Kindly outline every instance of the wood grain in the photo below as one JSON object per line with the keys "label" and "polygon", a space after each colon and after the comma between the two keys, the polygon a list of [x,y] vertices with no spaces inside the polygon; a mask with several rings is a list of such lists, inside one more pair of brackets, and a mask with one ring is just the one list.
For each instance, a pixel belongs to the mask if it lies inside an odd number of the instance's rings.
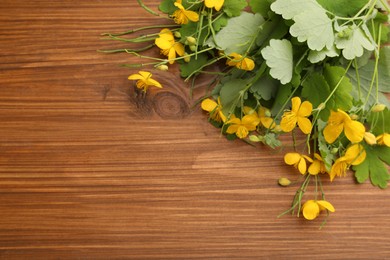
{"label": "wood grain", "polygon": [[[318,229],[322,219],[309,222],[291,216],[275,217],[288,208],[297,186],[282,188],[276,184],[279,177],[297,178],[296,172],[283,164],[282,154],[266,149],[255,148],[238,141],[230,142],[221,137],[218,130],[206,122],[206,115],[197,108],[193,108],[194,100],[190,98],[187,85],[182,82],[175,70],[166,73],[154,72],[165,87],[160,91],[153,91],[144,99],[136,98],[132,83],[126,77],[135,70],[119,68],[119,64],[141,62],[138,58],[123,54],[107,55],[96,52],[97,49],[122,48],[126,44],[101,40],[100,33],[121,31],[140,26],[167,23],[166,19],[152,16],[141,9],[135,1],[123,0],[54,1],[42,0],[1,0],[0,20],[0,259],[314,259],[390,259],[389,190],[380,190],[368,184],[355,185],[352,176],[324,183],[327,198],[336,208],[323,231]],[[151,8],[156,9],[158,1],[145,1]]]}

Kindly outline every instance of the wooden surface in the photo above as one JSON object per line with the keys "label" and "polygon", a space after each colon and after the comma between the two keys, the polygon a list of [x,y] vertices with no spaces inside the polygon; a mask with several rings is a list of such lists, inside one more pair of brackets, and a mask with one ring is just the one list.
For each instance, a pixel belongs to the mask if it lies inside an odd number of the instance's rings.
{"label": "wooden surface", "polygon": [[[297,187],[281,188],[276,183],[280,176],[296,179],[297,173],[282,162],[283,153],[275,153],[267,149],[257,149],[238,141],[230,142],[219,135],[219,131],[208,123],[202,110],[190,108],[194,101],[188,97],[188,88],[173,70],[168,73],[153,72],[166,87],[160,91],[152,91],[144,101],[134,97],[133,85],[126,77],[136,71],[118,67],[119,64],[141,61],[126,54],[108,55],[97,53],[97,49],[118,48],[126,46],[121,43],[101,40],[99,34],[103,32],[117,32],[140,26],[166,23],[166,19],[154,17],[141,9],[134,0],[70,0],[60,1],[38,0],[1,0],[0,9],[0,259],[283,259],[390,259],[390,190],[380,190],[368,184],[355,185],[351,175],[332,183],[324,182],[327,198],[336,208],[323,231],[318,229],[323,218],[310,222],[287,215],[279,219],[275,217],[288,208]],[[144,1],[155,10],[158,1]]]}

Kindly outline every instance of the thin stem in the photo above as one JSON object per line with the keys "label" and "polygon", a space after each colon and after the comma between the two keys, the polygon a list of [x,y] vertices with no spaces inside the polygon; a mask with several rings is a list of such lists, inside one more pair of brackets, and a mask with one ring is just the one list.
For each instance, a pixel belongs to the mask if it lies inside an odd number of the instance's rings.
{"label": "thin stem", "polygon": [[154,25],[150,26],[141,27],[134,29],[119,33],[114,33],[116,34],[110,33],[102,33],[101,36],[121,36],[134,33],[139,31],[151,29],[162,28],[176,28],[179,26],[177,25]]}
{"label": "thin stem", "polygon": [[143,0],[137,0],[138,4],[145,10],[150,13],[156,16],[160,16],[160,15],[145,5],[142,1]]}

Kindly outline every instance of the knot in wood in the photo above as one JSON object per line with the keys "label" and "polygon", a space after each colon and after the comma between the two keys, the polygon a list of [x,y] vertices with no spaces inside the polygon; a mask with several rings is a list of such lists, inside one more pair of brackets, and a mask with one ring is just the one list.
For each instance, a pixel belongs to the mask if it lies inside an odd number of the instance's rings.
{"label": "knot in wood", "polygon": [[158,92],[153,98],[153,109],[157,115],[164,119],[180,119],[185,117],[189,115],[190,111],[189,107],[186,101],[181,97],[176,94],[169,92]]}

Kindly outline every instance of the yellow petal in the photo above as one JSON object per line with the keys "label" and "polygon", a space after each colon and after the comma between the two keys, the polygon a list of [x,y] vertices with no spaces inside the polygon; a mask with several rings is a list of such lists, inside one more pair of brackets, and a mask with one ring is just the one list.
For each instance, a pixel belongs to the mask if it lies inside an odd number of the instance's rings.
{"label": "yellow petal", "polygon": [[271,129],[275,127],[276,125],[273,119],[269,117],[262,117],[261,120],[262,125],[266,128],[269,129]]}
{"label": "yellow petal", "polygon": [[256,130],[256,126],[260,123],[260,119],[258,118],[257,114],[252,114],[250,115],[245,115],[242,119],[242,124],[250,131]]}
{"label": "yellow petal", "polygon": [[201,108],[206,111],[211,112],[215,110],[215,108],[219,105],[216,102],[208,98],[206,99],[204,99],[201,104]]}
{"label": "yellow petal", "polygon": [[228,134],[232,134],[237,132],[240,125],[236,124],[233,124],[229,126],[226,131]]}
{"label": "yellow petal", "polygon": [[236,67],[243,70],[250,71],[254,69],[255,65],[254,61],[248,58],[244,58],[242,61],[237,64],[236,63]]}
{"label": "yellow petal", "polygon": [[346,121],[344,124],[344,132],[346,136],[351,142],[356,143],[361,142],[363,139],[365,131],[365,128],[363,124],[357,121],[349,120],[351,121]]}
{"label": "yellow petal", "polygon": [[344,157],[345,157],[347,162],[353,165],[358,165],[362,163],[365,160],[366,156],[366,152],[361,144],[353,144],[347,149],[345,154]]}
{"label": "yellow petal", "polygon": [[378,143],[377,142],[375,135],[369,132],[365,132],[364,135],[364,139],[366,143],[370,145],[374,145]]}
{"label": "yellow petal", "polygon": [[307,117],[311,115],[312,111],[312,104],[308,101],[304,101],[301,105],[297,114],[298,116]]}
{"label": "yellow petal", "polygon": [[282,115],[282,119],[280,122],[280,127],[282,128],[283,132],[290,132],[294,129],[297,124],[297,118],[295,114],[296,113],[289,111],[291,112],[284,112],[283,117]]}
{"label": "yellow petal", "polygon": [[298,165],[298,169],[301,174],[305,174],[307,169],[306,161],[302,156],[301,159],[299,161]]}
{"label": "yellow petal", "polygon": [[172,47],[169,51],[168,56],[169,64],[173,64],[175,62],[176,54],[174,47],[173,49]]}
{"label": "yellow petal", "polygon": [[193,11],[185,10],[184,13],[189,20],[193,22],[195,22],[199,21],[199,17],[198,13],[197,13]]}
{"label": "yellow petal", "polygon": [[297,163],[298,163],[301,158],[301,155],[298,153],[287,153],[286,155],[285,153],[284,159],[285,163],[289,165],[293,165]]}
{"label": "yellow petal", "polygon": [[343,130],[343,124],[331,125],[333,124],[328,124],[324,129],[323,134],[326,141],[327,142],[330,144],[334,142],[339,136]]}
{"label": "yellow petal", "polygon": [[301,130],[304,134],[308,134],[310,133],[312,129],[312,125],[311,121],[307,118],[303,117],[298,117],[297,119],[298,125]]}
{"label": "yellow petal", "polygon": [[309,200],[305,202],[302,207],[303,208],[302,212],[305,219],[306,218],[308,220],[312,220],[316,218],[319,214],[320,210],[318,204],[313,200]]}
{"label": "yellow petal", "polygon": [[155,43],[158,47],[159,48],[163,50],[168,50],[172,47],[172,43],[166,40],[167,39],[160,38],[156,38],[155,41]]}
{"label": "yellow petal", "polygon": [[386,133],[384,133],[383,136],[382,141],[383,139],[383,144],[384,144],[388,147],[390,147],[390,134]]}
{"label": "yellow petal", "polygon": [[224,0],[215,0],[215,6],[214,7],[216,11],[219,11],[222,7],[224,3]]}
{"label": "yellow petal", "polygon": [[129,76],[128,79],[131,80],[140,80],[145,78],[141,76],[143,75],[137,74],[133,74]]}
{"label": "yellow petal", "polygon": [[157,81],[153,79],[149,78],[147,81],[147,84],[153,86],[160,88],[162,88],[162,85]]}
{"label": "yellow petal", "polygon": [[341,157],[337,159],[336,160],[332,166],[329,175],[332,182],[335,177],[336,176],[342,176],[346,174],[346,172],[348,165],[345,157]]}
{"label": "yellow petal", "polygon": [[295,112],[295,114],[299,114],[298,113],[301,103],[301,99],[298,97],[293,97],[291,100],[292,106],[291,111]]}
{"label": "yellow petal", "polygon": [[331,212],[335,212],[335,209],[332,204],[327,201],[323,200],[319,200],[315,202],[320,205],[319,206],[325,209],[326,209]]}
{"label": "yellow petal", "polygon": [[181,56],[183,56],[185,53],[185,49],[183,45],[181,43],[177,42],[173,45],[173,47],[178,55]]}
{"label": "yellow petal", "polygon": [[323,160],[321,156],[322,155],[317,154],[319,153],[314,153],[314,158],[322,162],[323,162]]}
{"label": "yellow petal", "polygon": [[316,175],[320,172],[321,168],[321,162],[317,160],[316,160],[309,166],[308,171],[311,175]]}
{"label": "yellow petal", "polygon": [[139,74],[145,79],[149,79],[152,75],[150,72],[144,71],[139,71]]}

